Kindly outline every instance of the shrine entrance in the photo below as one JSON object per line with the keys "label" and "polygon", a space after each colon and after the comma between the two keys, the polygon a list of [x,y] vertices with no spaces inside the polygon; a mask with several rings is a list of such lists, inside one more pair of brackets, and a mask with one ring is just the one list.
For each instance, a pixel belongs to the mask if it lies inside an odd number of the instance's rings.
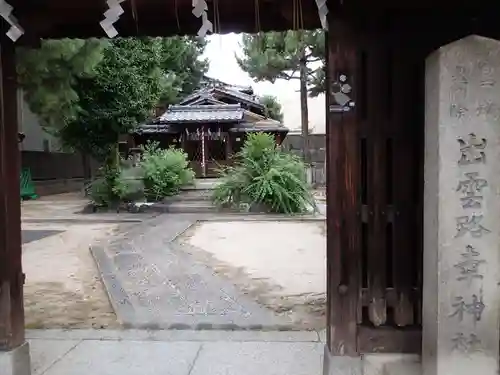
{"label": "shrine entrance", "polygon": [[186,129],[185,133],[181,135],[181,143],[182,147],[187,154],[190,166],[195,172],[197,178],[212,178],[218,176],[218,170],[227,164],[231,150],[227,148],[230,147],[228,133],[222,131],[220,127],[215,129],[209,126],[200,126],[194,131],[190,131]]}

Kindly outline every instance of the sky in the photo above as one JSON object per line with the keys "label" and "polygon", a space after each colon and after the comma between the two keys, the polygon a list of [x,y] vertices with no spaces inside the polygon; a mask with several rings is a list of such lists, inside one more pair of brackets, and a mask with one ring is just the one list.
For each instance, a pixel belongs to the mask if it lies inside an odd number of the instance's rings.
{"label": "sky", "polygon": [[[291,131],[300,131],[300,105],[299,84],[298,80],[287,81],[285,80],[278,80],[273,84],[269,82],[262,82],[256,83],[243,71],[239,67],[235,58],[235,54],[241,54],[241,35],[232,33],[223,35],[212,35],[208,37],[208,44],[204,56],[209,59],[210,63],[208,75],[209,76],[230,84],[243,85],[252,85],[256,94],[261,95],[267,94],[276,96],[283,107],[284,119],[284,125],[288,127]],[[309,128],[311,133],[325,133],[325,97],[322,95],[318,97],[309,99]]]}

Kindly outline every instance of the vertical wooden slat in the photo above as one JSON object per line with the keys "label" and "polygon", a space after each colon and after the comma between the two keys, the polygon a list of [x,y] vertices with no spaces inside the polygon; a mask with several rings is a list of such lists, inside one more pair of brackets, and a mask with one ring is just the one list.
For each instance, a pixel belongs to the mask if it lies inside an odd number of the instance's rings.
{"label": "vertical wooden slat", "polygon": [[414,323],[414,311],[411,290],[412,292],[414,272],[413,268],[417,262],[416,241],[415,236],[419,234],[415,229],[415,222],[416,204],[413,195],[414,174],[419,172],[411,166],[415,165],[415,129],[418,125],[412,115],[412,105],[414,108],[416,101],[411,56],[407,56],[410,51],[401,44],[395,44],[393,58],[393,77],[394,108],[392,125],[395,132],[395,150],[393,162],[393,167],[395,172],[393,181],[395,202],[394,241],[393,265],[394,273],[394,282],[397,294],[397,301],[394,311],[394,319],[397,326],[406,326]]}
{"label": "vertical wooden slat", "polygon": [[[357,356],[357,313],[360,290],[360,242],[359,207],[359,160],[356,109],[343,113],[333,113],[329,111],[330,105],[336,104],[330,92],[333,82],[337,81],[341,74],[347,74],[351,87],[356,88],[356,79],[355,74],[357,62],[357,48],[352,30],[343,20],[330,18],[330,30],[327,37],[327,122],[327,140],[326,145],[328,158],[327,165],[327,286],[328,304],[327,319],[328,327],[327,334],[328,346],[332,355]],[[350,93],[351,99],[356,100],[355,90]]]}
{"label": "vertical wooden slat", "polygon": [[368,207],[369,213],[368,236],[368,287],[370,292],[369,319],[376,327],[385,323],[387,319],[387,306],[385,297],[386,281],[386,219],[387,207],[386,200],[387,196],[386,171],[386,128],[387,96],[387,63],[385,45],[382,36],[375,36],[369,45],[368,62],[368,98],[368,124],[369,128],[368,149]]}
{"label": "vertical wooden slat", "polygon": [[17,95],[14,44],[1,32],[0,44],[1,78],[0,119],[0,350],[8,350],[24,343],[23,277],[21,262],[22,253],[21,246],[20,199],[20,154],[18,146],[17,109]]}

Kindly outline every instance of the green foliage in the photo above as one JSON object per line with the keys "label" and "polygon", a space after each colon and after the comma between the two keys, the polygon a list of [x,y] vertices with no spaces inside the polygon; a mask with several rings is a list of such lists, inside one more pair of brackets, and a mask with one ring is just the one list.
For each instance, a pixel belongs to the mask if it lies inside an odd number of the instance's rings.
{"label": "green foliage", "polygon": [[24,96],[32,111],[37,114],[44,128],[59,128],[68,122],[76,119],[79,111],[78,101],[79,97],[75,87],[77,79],[96,77],[96,68],[102,60],[102,52],[107,42],[95,39],[82,40],[74,39],[63,39],[61,40],[43,40],[41,49],[17,48],[17,68],[19,84],[23,88]]}
{"label": "green foliage", "polygon": [[276,97],[271,95],[265,95],[260,98],[261,105],[263,104],[265,108],[265,116],[269,118],[273,119],[282,123],[284,116],[282,111],[282,107]]}
{"label": "green foliage", "polygon": [[157,201],[169,196],[178,194],[181,186],[192,183],[195,175],[193,170],[189,168],[187,156],[181,149],[177,149],[172,147],[168,149],[160,149],[157,143],[149,143],[144,149],[141,159],[140,166],[144,173],[144,181],[146,196],[149,200]]}
{"label": "green foliage", "polygon": [[112,158],[108,159],[108,166],[101,170],[101,176],[91,183],[88,190],[88,194],[93,204],[98,206],[113,207],[121,202],[126,203],[142,201],[159,201],[168,196],[178,194],[181,186],[193,183],[195,173],[188,167],[187,155],[182,150],[173,148],[167,149],[160,149],[157,143],[149,143],[143,150],[140,162],[136,166],[129,160],[121,160],[118,166],[114,166]]}
{"label": "green foliage", "polygon": [[295,31],[262,33],[251,35],[244,35],[242,40],[243,58],[236,57],[240,67],[257,81],[269,81],[274,83],[278,79],[300,79],[300,62],[304,62],[306,66],[306,78],[310,96],[316,96],[325,91],[325,76],[323,67],[325,63],[325,42],[323,30],[303,31]]}
{"label": "green foliage", "polygon": [[100,176],[92,181],[87,188],[87,192],[92,204],[96,206],[107,207],[113,206],[119,202],[119,198],[115,192],[114,188],[117,182],[119,174],[118,169],[111,166],[105,166],[100,169],[99,174]]}
{"label": "green foliage", "polygon": [[77,40],[43,41],[39,50],[20,50],[18,68],[21,78],[20,83],[31,110],[42,118],[43,124],[60,137],[64,145],[91,155],[98,160],[106,160],[121,134],[125,134],[151,115],[157,106],[171,104],[198,85],[201,78],[208,68],[208,61],[198,59],[203,53],[205,41],[191,37],[176,37],[172,38],[118,38],[108,41],[93,40],[85,41]]}
{"label": "green foliage", "polygon": [[247,204],[251,206],[264,206],[271,212],[292,214],[307,212],[311,207],[315,207],[314,199],[310,192],[310,188],[306,181],[305,166],[299,158],[276,147],[273,137],[264,133],[248,134],[248,136],[241,151],[238,155],[235,166],[229,167],[222,171],[222,181],[214,190],[213,201],[220,206],[238,206],[242,204]]}
{"label": "green foliage", "polygon": [[122,162],[121,167],[113,183],[112,190],[120,202],[126,202],[143,201],[145,197],[144,172],[142,168],[131,165],[130,161]]}

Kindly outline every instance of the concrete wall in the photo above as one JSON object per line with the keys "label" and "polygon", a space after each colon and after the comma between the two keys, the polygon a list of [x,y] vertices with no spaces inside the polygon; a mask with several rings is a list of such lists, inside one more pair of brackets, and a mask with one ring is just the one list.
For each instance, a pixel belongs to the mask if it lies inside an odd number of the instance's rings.
{"label": "concrete wall", "polygon": [[25,133],[25,139],[20,145],[20,149],[23,151],[34,151],[57,152],[61,152],[60,142],[54,137],[46,132],[40,125],[40,123],[36,115],[30,110],[28,105],[23,98],[23,93],[21,89],[18,89],[18,109],[19,131]]}

